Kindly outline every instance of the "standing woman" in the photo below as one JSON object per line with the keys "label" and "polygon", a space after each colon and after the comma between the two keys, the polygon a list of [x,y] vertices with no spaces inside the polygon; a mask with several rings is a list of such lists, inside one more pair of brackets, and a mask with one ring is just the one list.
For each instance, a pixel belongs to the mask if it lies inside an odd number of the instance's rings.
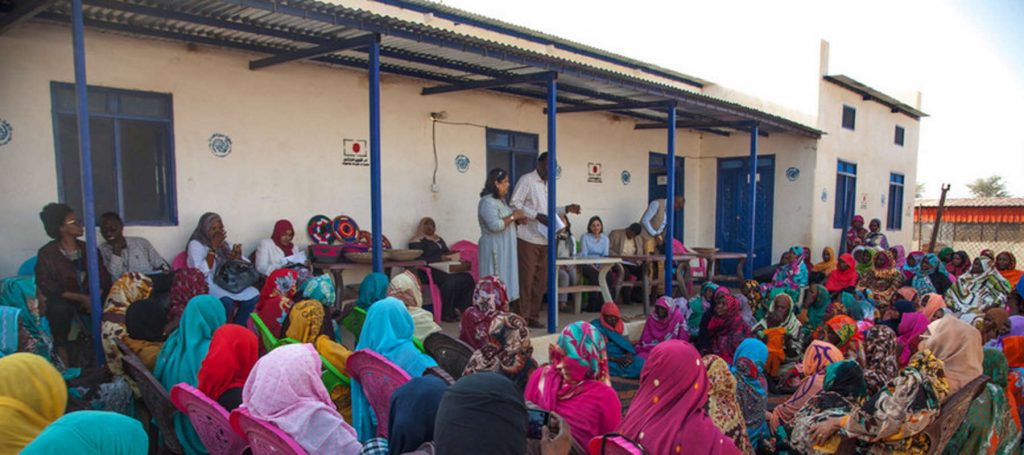
{"label": "standing woman", "polygon": [[[40,248],[37,254],[38,261],[35,268],[36,283],[39,295],[45,299],[46,316],[49,322],[57,355],[67,364],[69,359],[67,349],[72,321],[81,314],[92,312],[88,286],[89,280],[86,264],[86,244],[78,239],[84,234],[84,228],[72,209],[64,204],[51,203],[44,207],[40,215],[46,234],[53,240]],[[98,265],[101,298],[111,288],[111,278],[100,256]]]}
{"label": "standing woman", "polygon": [[237,260],[248,261],[242,255],[242,248],[241,244],[232,245],[226,238],[227,232],[220,216],[212,212],[207,212],[201,216],[197,226],[191,236],[187,246],[187,263],[189,267],[197,269],[205,276],[209,289],[209,293],[224,304],[226,314],[230,315],[233,309],[237,308],[233,322],[240,325],[244,325],[259,299],[259,290],[250,286],[236,293],[232,293],[215,284],[214,277],[218,267],[231,260]]}
{"label": "standing woman", "polygon": [[298,253],[303,251],[302,247],[295,245],[293,241],[295,236],[294,228],[288,220],[281,219],[276,222],[270,238],[261,240],[257,247],[255,254],[255,263],[257,271],[264,276],[268,276],[274,271],[294,263],[289,258]]}
{"label": "standing woman", "polygon": [[846,252],[852,252],[855,248],[864,244],[865,237],[867,236],[868,232],[864,227],[864,218],[860,215],[855,215],[852,220],[850,227],[847,232]]}
{"label": "standing woman", "polygon": [[507,287],[509,301],[516,301],[519,297],[519,284],[516,230],[514,224],[518,221],[527,219],[521,210],[513,210],[506,202],[509,193],[510,181],[507,172],[497,167],[489,172],[483,189],[480,194],[481,198],[478,204],[478,220],[481,230],[481,236],[478,243],[478,264],[480,276],[498,275]]}
{"label": "standing woman", "polygon": [[[425,273],[430,273],[434,283],[438,286],[441,294],[442,318],[445,322],[453,322],[458,320],[457,312],[465,311],[470,305],[474,287],[473,276],[468,272],[456,272],[448,273],[430,267],[429,272],[419,272],[421,281],[426,279]],[[453,259],[457,257],[458,253],[452,253],[444,239],[437,235],[435,221],[429,217],[423,217],[419,223],[416,233],[409,242],[409,247],[424,251],[422,259],[429,263]]]}

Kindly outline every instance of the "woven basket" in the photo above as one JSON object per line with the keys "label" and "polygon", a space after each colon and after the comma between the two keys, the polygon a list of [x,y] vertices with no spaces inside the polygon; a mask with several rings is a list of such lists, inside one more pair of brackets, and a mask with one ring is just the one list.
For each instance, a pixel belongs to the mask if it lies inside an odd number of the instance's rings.
{"label": "woven basket", "polygon": [[[354,263],[363,264],[372,264],[372,258],[373,260],[372,252],[349,252],[345,253],[345,258],[349,261]],[[388,261],[392,259],[391,256],[390,251],[384,251],[382,257],[383,261]]]}
{"label": "woven basket", "polygon": [[390,254],[390,258],[395,261],[412,261],[418,259],[423,255],[423,251],[418,249],[400,249],[398,250],[390,250],[388,253]]}

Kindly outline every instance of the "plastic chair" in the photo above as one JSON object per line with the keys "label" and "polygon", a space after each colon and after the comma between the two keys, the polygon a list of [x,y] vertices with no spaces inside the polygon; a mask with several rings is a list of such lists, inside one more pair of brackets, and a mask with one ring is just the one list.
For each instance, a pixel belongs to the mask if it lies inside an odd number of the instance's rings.
{"label": "plastic chair", "polygon": [[172,271],[176,272],[180,270],[188,268],[187,261],[187,251],[183,251],[175,256],[171,264]]}
{"label": "plastic chair", "polygon": [[351,312],[342,320],[342,326],[354,335],[354,342],[357,346],[358,343],[362,327],[367,315],[366,310],[354,305]]}
{"label": "plastic chair", "polygon": [[321,376],[321,379],[325,386],[329,394],[337,387],[343,385],[349,386],[352,380],[347,376],[341,373],[325,358],[321,355],[322,364],[324,369]]}
{"label": "plastic chair", "polygon": [[643,455],[648,453],[644,448],[635,442],[619,434],[607,434],[609,435],[597,436],[591,439],[588,444],[590,454],[609,455]]}
{"label": "plastic chair", "polygon": [[199,390],[185,383],[174,385],[170,393],[171,399],[177,409],[188,416],[200,439],[209,452],[215,454],[231,455],[243,453],[249,446],[246,440],[235,433],[230,424],[228,412],[216,402]]}
{"label": "plastic chair", "polygon": [[375,352],[368,350],[358,350],[347,359],[347,369],[353,377],[359,382],[368,401],[376,416],[378,424],[377,436],[387,437],[391,397],[393,392],[412,378],[403,370]]}
{"label": "plastic chair", "polygon": [[435,359],[440,367],[456,380],[462,377],[465,368],[473,353],[473,349],[465,343],[448,335],[441,332],[436,332],[429,335],[424,341],[424,347],[429,355]]}
{"label": "plastic chair", "polygon": [[459,252],[461,260],[469,262],[471,265],[471,272],[474,282],[479,281],[478,260],[478,246],[473,242],[462,240],[449,247],[450,251],[455,252]]}
{"label": "plastic chair", "polygon": [[442,297],[438,286],[434,283],[432,275],[432,268],[428,267],[421,267],[419,270],[425,274],[427,278],[426,285],[429,291],[433,310],[434,322],[440,324],[442,321],[442,314],[443,306]]}
{"label": "plastic chair", "polygon": [[308,453],[292,437],[271,423],[253,417],[243,406],[231,412],[229,419],[231,426],[235,432],[247,440],[253,455],[304,455]]}
{"label": "plastic chair", "polygon": [[18,270],[18,276],[34,276],[35,272],[35,267],[37,263],[37,256],[33,256],[28,259],[22,263]]}
{"label": "plastic chair", "polygon": [[269,329],[257,314],[254,312],[250,314],[250,318],[258,332],[263,342],[265,350],[269,352],[278,347],[288,344],[298,343],[298,341],[290,338],[279,339],[274,336]]}
{"label": "plastic chair", "polygon": [[123,370],[136,384],[141,394],[143,402],[152,416],[156,421],[165,449],[173,453],[182,454],[184,451],[176,435],[173,419],[173,414],[177,412],[169,394],[138,357],[122,340],[116,338],[115,343],[120,352],[123,364]]}

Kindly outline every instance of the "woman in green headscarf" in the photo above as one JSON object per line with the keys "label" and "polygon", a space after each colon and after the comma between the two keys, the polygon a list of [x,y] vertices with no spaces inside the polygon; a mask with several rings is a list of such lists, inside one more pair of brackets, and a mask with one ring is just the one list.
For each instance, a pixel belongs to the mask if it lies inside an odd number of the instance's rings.
{"label": "woman in green headscarf", "polygon": [[63,453],[72,453],[82,455],[146,455],[149,447],[148,436],[138,420],[114,412],[96,411],[79,411],[64,415],[45,428],[34,441],[19,453],[23,455],[41,455]]}
{"label": "woman in green headscarf", "polygon": [[720,286],[709,281],[702,285],[700,293],[688,301],[688,311],[685,313],[687,317],[687,331],[691,337],[695,337],[699,336],[701,329],[701,322],[706,311],[713,306],[714,295]]}
{"label": "woman in green headscarf", "polygon": [[808,340],[813,332],[824,323],[824,317],[829,305],[831,302],[830,294],[826,288],[821,283],[809,286],[804,293],[802,308],[798,318],[802,324],[803,340]]}
{"label": "woman in green headscarf", "polygon": [[1008,381],[1008,361],[999,349],[985,348],[983,362],[984,374],[992,379],[972,402],[965,418],[946,446],[943,454],[993,454],[1019,453],[1019,445],[1021,433],[1020,427],[1013,417],[1014,408],[1009,405],[1005,391]]}
{"label": "woman in green headscarf", "polygon": [[854,258],[856,261],[856,266],[855,268],[858,274],[862,275],[872,268],[874,263],[874,257],[878,251],[871,248],[861,246],[854,249],[852,253]]}
{"label": "woman in green headscarf", "polygon": [[[226,323],[226,315],[223,304],[216,297],[205,294],[191,298],[185,309],[177,329],[169,335],[158,356],[154,375],[168,391],[175,385],[184,382],[194,387],[198,385],[198,372],[207,354],[214,331]],[[195,431],[188,417],[181,413],[175,413],[174,418],[175,428],[178,438],[187,454],[207,454],[206,450]]]}

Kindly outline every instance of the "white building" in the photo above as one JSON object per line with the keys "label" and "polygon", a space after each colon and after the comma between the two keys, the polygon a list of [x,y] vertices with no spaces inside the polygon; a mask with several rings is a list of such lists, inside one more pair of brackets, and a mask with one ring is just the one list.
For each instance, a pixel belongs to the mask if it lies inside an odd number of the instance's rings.
{"label": "white building", "polygon": [[[181,251],[202,212],[220,212],[233,241],[245,244],[247,253],[270,232],[275,219],[288,218],[300,229],[312,215],[349,215],[369,229],[369,170],[344,155],[368,139],[366,50],[329,51],[338,40],[379,32],[383,58],[381,131],[384,235],[403,245],[422,216],[433,216],[448,242],[477,239],[476,204],[487,169],[515,161],[517,174],[546,146],[544,85],[526,84],[432,95],[421,94],[425,87],[552,71],[558,73],[559,108],[671,100],[678,103],[679,188],[687,199],[680,227],[685,245],[746,250],[748,122],[759,124],[760,184],[757,223],[759,267],[794,244],[813,247],[838,246],[841,229],[834,226],[838,167],[856,164],[856,186],[843,190],[858,213],[888,221],[890,242],[910,243],[912,200],[890,184],[890,175],[914,189],[920,111],[844,76],[827,77],[827,46],[823,46],[817,118],[760,110],[713,83],[522,28],[419,0],[336,0],[329,3],[208,0],[140,3],[117,0],[87,1],[85,45],[91,101],[97,211],[118,210],[128,223],[127,234],[148,237],[168,260]],[[80,207],[72,83],[74,79],[68,1],[61,0],[45,8],[0,11],[0,135],[0,192],[7,196],[0,206],[0,275],[10,275],[47,240],[37,215],[44,204],[59,200]],[[658,193],[666,148],[665,113],[650,109],[558,114],[559,203],[581,203],[584,214],[573,220],[578,235],[591,215],[600,215],[609,230],[638,221],[649,198]],[[249,63],[275,54],[290,54],[292,61],[251,71]],[[856,111],[853,128],[842,127],[846,108]],[[300,59],[288,51],[324,46]],[[893,144],[897,128],[902,128],[902,145]],[[444,119],[435,123],[430,113],[443,113]]]}

